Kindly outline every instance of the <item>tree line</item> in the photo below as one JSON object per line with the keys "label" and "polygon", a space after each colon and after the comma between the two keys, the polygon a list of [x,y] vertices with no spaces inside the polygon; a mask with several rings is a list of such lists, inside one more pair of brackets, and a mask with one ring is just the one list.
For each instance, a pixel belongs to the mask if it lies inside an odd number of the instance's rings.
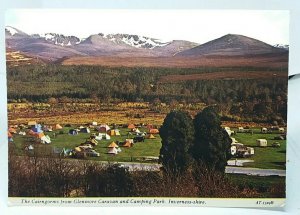
{"label": "tree line", "polygon": [[[8,101],[11,102],[21,101],[46,102],[51,98],[67,98],[71,101],[81,99],[83,100],[89,98],[102,102],[119,101],[128,101],[130,102],[141,101],[154,103],[157,100],[166,103],[171,103],[175,101],[179,103],[194,103],[201,102],[209,105],[216,104],[221,106],[220,112],[226,115],[238,116],[244,118],[251,118],[255,117],[262,118],[266,120],[272,117],[279,117],[286,122],[287,90],[287,78],[271,77],[267,79],[247,79],[246,74],[244,79],[214,80],[196,80],[162,83],[158,82],[162,76],[173,75],[196,74],[206,72],[216,72],[237,71],[244,73],[255,71],[255,68],[196,68],[190,69],[168,68],[114,68],[94,66],[76,66],[46,65],[42,66],[36,65],[8,68],[7,74],[8,92]],[[280,69],[260,68],[264,71],[287,72],[286,68]]]}

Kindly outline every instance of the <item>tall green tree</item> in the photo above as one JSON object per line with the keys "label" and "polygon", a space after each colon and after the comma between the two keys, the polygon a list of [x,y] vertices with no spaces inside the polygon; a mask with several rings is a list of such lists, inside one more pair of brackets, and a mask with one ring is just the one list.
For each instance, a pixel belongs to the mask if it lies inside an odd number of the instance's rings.
{"label": "tall green tree", "polygon": [[187,112],[179,111],[173,111],[168,114],[164,120],[163,124],[159,131],[160,135],[162,139],[162,146],[160,150],[160,160],[165,170],[175,176],[184,172],[187,170],[192,161],[192,158],[188,151],[193,144],[194,138],[194,129],[193,122],[191,116]]}
{"label": "tall green tree", "polygon": [[198,164],[204,164],[211,169],[218,171],[224,172],[226,167],[227,163],[231,156],[230,150],[231,144],[231,140],[227,133],[221,126],[221,121],[219,116],[213,107],[206,107],[203,111],[198,113],[195,117],[194,121],[195,133],[195,142],[192,148],[191,153]]}

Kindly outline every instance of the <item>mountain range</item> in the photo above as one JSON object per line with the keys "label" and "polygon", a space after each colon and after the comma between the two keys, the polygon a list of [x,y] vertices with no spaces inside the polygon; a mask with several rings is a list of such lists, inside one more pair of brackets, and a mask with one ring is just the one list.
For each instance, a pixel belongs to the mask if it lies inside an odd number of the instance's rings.
{"label": "mountain range", "polygon": [[101,33],[92,35],[86,38],[79,38],[75,36],[67,36],[56,33],[34,34],[30,35],[20,30],[10,26],[5,27],[6,44],[7,50],[17,51],[27,56],[37,58],[48,61],[57,61],[74,57],[117,57],[121,58],[126,57],[164,58],[181,57],[186,57],[219,56],[248,56],[259,55],[280,54],[288,52],[288,46],[277,44],[273,46],[258,40],[246,36],[234,34],[228,34],[222,37],[215,39],[203,44],[182,40],[162,41],[158,39],[138,35],[122,34],[105,34]]}

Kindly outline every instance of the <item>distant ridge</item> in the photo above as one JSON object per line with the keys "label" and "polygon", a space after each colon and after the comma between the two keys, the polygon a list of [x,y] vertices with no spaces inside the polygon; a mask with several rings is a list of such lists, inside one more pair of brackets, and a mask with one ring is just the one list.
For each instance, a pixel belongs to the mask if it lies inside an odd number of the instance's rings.
{"label": "distant ridge", "polygon": [[176,56],[188,56],[215,55],[233,56],[244,55],[249,55],[268,54],[272,54],[277,53],[286,52],[286,50],[281,48],[275,47],[261,41],[248,37],[242,35],[232,34],[228,34],[221,37],[190,49],[178,53]]}
{"label": "distant ridge", "polygon": [[7,50],[18,51],[26,55],[41,59],[48,62],[62,62],[66,59],[74,57],[129,57],[133,58],[142,57],[153,57],[157,58],[161,57],[165,58],[180,57],[219,56],[234,56],[257,55],[288,53],[288,45],[278,45],[272,46],[259,40],[241,35],[233,34],[229,34],[201,45],[193,42],[182,40],[162,41],[158,39],[138,35],[124,34],[105,34],[101,33],[91,35],[86,38],[79,38],[75,36],[66,36],[62,34],[55,33],[35,34],[30,35],[18,29],[8,25],[5,29],[6,41],[6,46]]}

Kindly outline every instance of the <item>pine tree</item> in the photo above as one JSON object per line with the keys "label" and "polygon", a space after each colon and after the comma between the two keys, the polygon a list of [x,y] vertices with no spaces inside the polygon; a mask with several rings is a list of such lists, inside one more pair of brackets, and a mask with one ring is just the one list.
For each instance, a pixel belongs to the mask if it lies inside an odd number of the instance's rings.
{"label": "pine tree", "polygon": [[207,107],[201,112],[196,115],[194,120],[195,136],[195,142],[192,148],[191,153],[198,164],[203,164],[213,170],[218,171],[224,172],[226,167],[227,163],[231,156],[230,150],[231,144],[231,140],[227,133],[221,126],[221,121],[219,116],[216,112],[213,107]]}
{"label": "pine tree", "polygon": [[171,111],[166,117],[160,130],[160,135],[162,139],[162,146],[160,150],[160,160],[162,163],[164,170],[171,174],[175,176],[182,173],[186,171],[191,163],[192,159],[191,155],[189,153],[189,148],[193,145],[194,137],[194,130],[193,123],[192,119],[188,113],[181,111]]}

